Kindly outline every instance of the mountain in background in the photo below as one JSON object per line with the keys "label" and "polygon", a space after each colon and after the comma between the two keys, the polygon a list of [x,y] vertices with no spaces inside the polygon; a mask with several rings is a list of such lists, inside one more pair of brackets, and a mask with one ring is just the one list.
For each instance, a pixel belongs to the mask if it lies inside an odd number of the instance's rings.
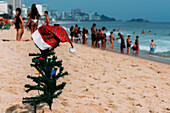
{"label": "mountain in background", "polygon": [[151,22],[148,20],[144,20],[146,19],[137,18],[139,19],[133,19],[126,21],[129,22]]}

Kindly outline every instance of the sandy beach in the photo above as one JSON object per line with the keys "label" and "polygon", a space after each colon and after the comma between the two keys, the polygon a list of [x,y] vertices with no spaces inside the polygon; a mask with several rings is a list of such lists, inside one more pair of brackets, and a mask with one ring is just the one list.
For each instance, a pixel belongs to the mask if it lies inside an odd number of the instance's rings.
{"label": "sandy beach", "polygon": [[[93,49],[87,45],[74,44],[77,51],[77,54],[70,54],[68,50],[71,44],[68,43],[62,43],[59,47],[55,49],[56,54],[59,60],[63,60],[63,65],[66,71],[70,74],[64,78],[59,80],[58,83],[65,82],[67,83],[63,92],[59,98],[55,99],[52,107],[52,111],[48,110],[48,106],[43,104],[38,108],[38,112],[41,113],[45,110],[45,113],[170,113],[170,65],[156,62],[134,57],[111,52],[107,51],[103,51],[99,49]],[[34,75],[35,68],[30,67],[31,59],[33,58],[28,56],[29,53],[36,53],[40,51],[35,46],[33,41],[26,42],[10,41],[2,41],[2,39],[16,40],[16,30],[12,28],[13,29],[8,30],[0,31],[0,48],[1,52],[0,59],[0,113],[32,113],[32,108],[28,105],[22,105],[22,97],[34,96],[38,94],[35,90],[27,94],[24,87],[25,84],[35,84],[31,80],[26,78],[28,74],[29,75]],[[25,30],[23,38],[30,38],[30,32]]]}

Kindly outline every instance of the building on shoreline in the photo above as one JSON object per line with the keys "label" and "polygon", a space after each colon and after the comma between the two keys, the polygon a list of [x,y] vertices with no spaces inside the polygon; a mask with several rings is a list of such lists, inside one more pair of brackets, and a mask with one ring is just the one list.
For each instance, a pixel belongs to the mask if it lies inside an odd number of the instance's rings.
{"label": "building on shoreline", "polygon": [[8,3],[4,1],[0,1],[0,14],[7,14],[8,12]]}
{"label": "building on shoreline", "polygon": [[[82,12],[84,11],[80,8],[75,8],[70,10],[72,11],[68,12],[63,11],[59,12],[58,10],[49,10],[47,4],[36,4],[36,6],[38,10],[41,17],[40,16],[40,20],[43,20],[45,18],[44,15],[44,11],[48,11],[49,12],[49,16],[52,22],[53,21],[83,21],[106,21],[105,17],[106,19],[107,17],[107,21],[113,21],[113,18],[110,18],[106,16],[104,16],[104,20],[103,19],[103,14],[102,16],[97,14],[97,13],[92,12],[88,13]],[[21,2],[24,0],[5,0],[5,2],[3,1],[0,2],[1,7],[0,8],[0,14],[5,14],[5,13],[12,17],[16,16],[15,15],[15,9],[17,8],[21,8],[22,10],[22,15],[25,19],[29,19],[28,18],[27,16],[30,10],[31,10],[31,6],[27,6]],[[7,9],[6,7],[7,5]]]}
{"label": "building on shoreline", "polygon": [[5,0],[8,4],[8,13],[10,16],[14,16],[15,14],[15,9],[17,8],[21,8],[22,10],[22,0]]}

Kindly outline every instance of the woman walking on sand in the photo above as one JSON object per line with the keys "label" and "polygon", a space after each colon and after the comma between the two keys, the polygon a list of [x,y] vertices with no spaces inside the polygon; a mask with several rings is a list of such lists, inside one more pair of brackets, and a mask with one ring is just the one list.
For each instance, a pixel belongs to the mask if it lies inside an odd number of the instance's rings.
{"label": "woman walking on sand", "polygon": [[111,45],[109,49],[109,50],[113,49],[111,50],[114,51],[114,40],[116,40],[114,37],[113,32],[110,32],[110,35],[107,42],[108,44],[110,39],[110,41]]}
{"label": "woman walking on sand", "polygon": [[27,25],[29,25],[30,23],[31,27],[31,34],[35,31],[37,30],[38,24],[38,20],[40,16],[40,15],[37,9],[35,4],[33,4],[31,8],[31,10],[28,14],[29,19]]}
{"label": "woman walking on sand", "polygon": [[16,10],[16,15],[17,15],[14,20],[15,26],[15,27],[17,30],[17,34],[16,39],[17,41],[21,41],[22,36],[24,32],[24,22],[21,15],[21,10],[22,9],[18,8]]}

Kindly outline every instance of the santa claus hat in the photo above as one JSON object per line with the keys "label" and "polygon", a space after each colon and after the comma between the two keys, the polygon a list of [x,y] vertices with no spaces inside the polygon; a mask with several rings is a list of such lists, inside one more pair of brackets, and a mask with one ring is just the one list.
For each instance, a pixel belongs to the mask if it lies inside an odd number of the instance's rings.
{"label": "santa claus hat", "polygon": [[71,45],[73,46],[70,40],[65,29],[59,26],[42,26],[36,30],[32,35],[33,40],[39,49],[40,48],[42,50],[47,50],[45,49],[51,48],[57,46],[59,46],[57,45],[61,42],[70,42]]}

